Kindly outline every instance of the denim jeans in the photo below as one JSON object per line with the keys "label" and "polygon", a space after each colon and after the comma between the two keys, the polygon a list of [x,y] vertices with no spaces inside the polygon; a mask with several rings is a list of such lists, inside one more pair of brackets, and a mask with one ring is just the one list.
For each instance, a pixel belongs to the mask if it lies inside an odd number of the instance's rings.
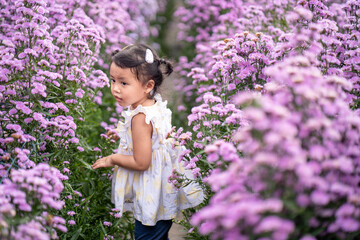
{"label": "denim jeans", "polygon": [[139,221],[135,219],[135,240],[169,240],[168,235],[168,233],[170,229],[172,224],[172,220],[161,220],[157,222],[155,226],[148,226],[144,225]]}

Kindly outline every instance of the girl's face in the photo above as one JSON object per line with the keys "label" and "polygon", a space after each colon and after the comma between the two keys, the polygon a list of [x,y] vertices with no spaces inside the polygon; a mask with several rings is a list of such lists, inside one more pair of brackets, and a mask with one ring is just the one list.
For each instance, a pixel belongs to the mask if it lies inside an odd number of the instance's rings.
{"label": "girl's face", "polygon": [[143,105],[142,104],[149,100],[148,97],[149,93],[153,88],[147,84],[143,85],[136,77],[134,73],[128,68],[122,68],[118,67],[115,63],[112,63],[110,67],[111,87],[111,92],[114,97],[119,104],[123,107],[131,106],[134,110],[139,104]]}

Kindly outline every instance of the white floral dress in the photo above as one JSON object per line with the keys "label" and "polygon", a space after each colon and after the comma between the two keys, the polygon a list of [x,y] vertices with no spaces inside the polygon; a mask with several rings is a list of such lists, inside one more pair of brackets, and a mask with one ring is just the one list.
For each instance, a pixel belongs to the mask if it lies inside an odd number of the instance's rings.
{"label": "white floral dress", "polygon": [[136,109],[123,111],[124,122],[119,121],[117,131],[120,137],[120,141],[118,153],[126,155],[133,155],[133,150],[131,124],[132,117],[139,113],[145,113],[145,121],[148,125],[150,121],[153,127],[152,142],[152,158],[151,163],[148,169],[144,171],[138,171],[128,170],[118,166],[115,166],[112,182],[112,201],[115,205],[115,208],[119,209],[121,214],[126,211],[132,211],[135,219],[145,225],[154,226],[158,220],[168,220],[176,218],[181,210],[198,205],[203,201],[203,192],[200,186],[196,183],[192,183],[177,190],[168,180],[174,168],[191,179],[192,173],[188,170],[184,170],[181,163],[178,160],[181,151],[180,147],[173,149],[170,139],[165,139],[171,128],[171,110],[167,108],[167,101],[162,101],[161,97],[158,93],[155,97],[156,103],[151,106],[137,106]]}

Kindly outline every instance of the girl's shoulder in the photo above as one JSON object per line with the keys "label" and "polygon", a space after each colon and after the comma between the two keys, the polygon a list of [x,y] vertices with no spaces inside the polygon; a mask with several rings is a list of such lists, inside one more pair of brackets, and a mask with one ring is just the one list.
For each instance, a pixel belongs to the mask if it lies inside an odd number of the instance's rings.
{"label": "girl's shoulder", "polygon": [[[150,106],[145,106],[139,105],[134,109],[132,110],[129,108],[121,113],[124,118],[125,125],[127,123],[131,123],[131,119],[136,115],[140,113],[146,114],[145,115],[145,121],[148,125],[151,122],[156,125],[161,124],[161,122],[168,121],[166,120],[171,120],[171,111],[167,106],[167,101],[163,101],[160,95],[161,94],[156,94],[155,97],[156,103]],[[153,126],[156,127],[158,126]]]}

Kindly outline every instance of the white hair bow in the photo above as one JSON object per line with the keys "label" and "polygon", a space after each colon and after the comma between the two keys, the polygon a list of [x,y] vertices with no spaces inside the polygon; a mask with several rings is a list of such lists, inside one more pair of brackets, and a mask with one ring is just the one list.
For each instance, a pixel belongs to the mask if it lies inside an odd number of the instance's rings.
{"label": "white hair bow", "polygon": [[150,49],[146,49],[145,60],[146,62],[150,64],[154,62],[154,56],[151,50]]}

